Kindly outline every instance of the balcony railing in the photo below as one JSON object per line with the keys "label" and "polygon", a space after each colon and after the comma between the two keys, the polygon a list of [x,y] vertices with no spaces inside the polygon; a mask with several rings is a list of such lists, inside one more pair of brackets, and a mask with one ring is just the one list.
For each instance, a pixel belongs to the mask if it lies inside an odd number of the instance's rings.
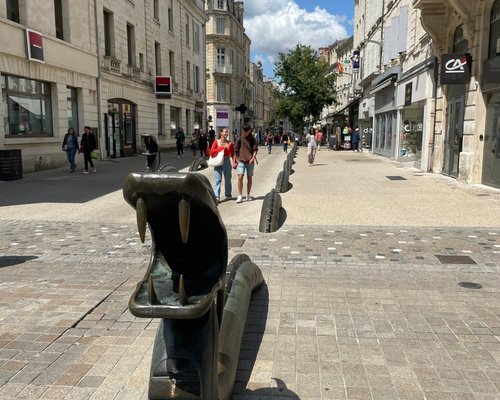
{"label": "balcony railing", "polygon": [[228,64],[215,64],[214,66],[214,70],[217,74],[218,73],[232,74],[232,65]]}
{"label": "balcony railing", "polygon": [[140,79],[140,68],[132,65],[127,65],[128,71],[128,75],[136,79]]}
{"label": "balcony railing", "polygon": [[120,69],[121,61],[117,59],[112,56],[104,56],[103,61],[103,68],[111,72],[117,73],[121,73]]}

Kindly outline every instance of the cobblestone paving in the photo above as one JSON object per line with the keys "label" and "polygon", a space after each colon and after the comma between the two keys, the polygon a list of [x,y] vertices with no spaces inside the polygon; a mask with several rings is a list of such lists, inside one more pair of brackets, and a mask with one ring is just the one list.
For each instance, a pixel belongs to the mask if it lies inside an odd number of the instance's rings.
{"label": "cobblestone paving", "polygon": [[[228,226],[229,238],[246,240],[243,246],[230,248],[230,257],[244,251],[263,269],[266,284],[254,294],[250,307],[233,395],[233,399],[370,399],[485,400],[500,399],[500,229],[327,227],[286,226],[275,234],[262,234],[250,227]],[[128,301],[137,282],[142,278],[149,259],[149,240],[141,245],[134,227],[128,225],[17,222],[3,221],[0,230],[0,399],[146,399],[151,350],[158,321],[134,318],[127,310]],[[436,255],[469,256],[476,264],[442,264]],[[459,282],[480,283],[482,289],[469,289],[458,286]]]}

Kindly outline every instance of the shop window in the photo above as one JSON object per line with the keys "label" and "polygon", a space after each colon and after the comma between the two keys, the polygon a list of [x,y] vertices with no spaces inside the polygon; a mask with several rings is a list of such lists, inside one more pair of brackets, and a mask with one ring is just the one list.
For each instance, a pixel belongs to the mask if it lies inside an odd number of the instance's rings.
{"label": "shop window", "polygon": [[489,51],[489,59],[496,57],[500,55],[500,0],[496,0],[492,8],[490,18],[490,28]]}
{"label": "shop window", "polygon": [[488,103],[488,106],[486,114],[486,128],[484,140],[483,175],[483,183],[495,186],[495,187],[500,188],[500,92],[492,94]]}
{"label": "shop window", "polygon": [[170,128],[171,138],[175,137],[176,132],[179,127],[180,109],[176,107],[171,106],[170,109]]}
{"label": "shop window", "polygon": [[79,130],[78,109],[77,88],[67,87],[67,110],[68,126],[74,129],[78,134]]}
{"label": "shop window", "polygon": [[49,83],[17,77],[13,76],[1,75],[2,87],[2,99],[4,106],[4,125],[6,136],[26,136],[30,137],[39,136],[53,136],[52,123],[51,92]]}
{"label": "shop window", "polygon": [[8,19],[14,22],[19,23],[20,22],[19,13],[19,4],[18,0],[8,0],[6,1],[6,5],[7,19]]}

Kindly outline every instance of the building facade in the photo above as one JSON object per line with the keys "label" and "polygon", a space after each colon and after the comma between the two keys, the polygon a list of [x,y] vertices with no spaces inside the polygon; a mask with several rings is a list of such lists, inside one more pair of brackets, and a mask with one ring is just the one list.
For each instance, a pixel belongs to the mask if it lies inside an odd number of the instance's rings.
{"label": "building facade", "polygon": [[[472,184],[482,183],[500,188],[500,7],[500,0],[480,0],[473,2],[465,0],[414,0],[415,5],[421,12],[421,21],[424,28],[432,39],[432,50],[440,65],[438,79],[439,84],[436,95],[435,119],[433,125],[432,171],[442,173]],[[450,82],[449,76],[457,76],[457,71],[466,77]]]}
{"label": "building facade", "polygon": [[[243,1],[225,0],[206,0],[205,5],[205,10],[209,20],[206,26],[207,94],[207,111],[211,119],[210,125],[217,131],[223,127],[227,127],[232,134],[240,130],[244,122],[254,119],[248,110],[255,111],[250,108],[252,97],[250,79],[250,40],[246,34],[243,24],[244,14]],[[242,105],[247,108],[246,113],[235,110]]]}
{"label": "building facade", "polygon": [[[352,57],[353,53],[353,36],[345,39],[339,40],[327,48],[319,48],[319,56],[328,63],[330,67],[329,73],[336,75],[336,103],[324,108],[321,115],[320,125],[327,135],[335,149],[343,149],[345,144],[350,142],[350,134],[346,127],[358,127],[358,117],[359,95],[357,83],[358,75],[357,71],[353,71]],[[348,143],[345,148],[349,147]]]}
{"label": "building facade", "polygon": [[[207,21],[203,1],[183,2],[179,0],[128,1],[119,3],[107,0],[67,1],[57,0],[49,3],[39,0],[27,1],[0,0],[0,24],[1,90],[2,105],[0,112],[4,123],[0,129],[0,149],[22,149],[23,167],[26,172],[63,165],[66,157],[61,150],[62,138],[70,126],[81,134],[85,125],[91,126],[97,134],[102,157],[124,157],[140,153],[142,144],[140,138],[141,133],[157,135],[161,147],[173,147],[175,133],[181,128],[188,134],[201,127],[206,119],[205,108],[205,54],[204,27]],[[155,76],[171,76],[171,96],[161,98],[155,94]],[[44,55],[42,59],[28,58],[26,47]],[[24,44],[31,36],[36,41],[32,46]]]}

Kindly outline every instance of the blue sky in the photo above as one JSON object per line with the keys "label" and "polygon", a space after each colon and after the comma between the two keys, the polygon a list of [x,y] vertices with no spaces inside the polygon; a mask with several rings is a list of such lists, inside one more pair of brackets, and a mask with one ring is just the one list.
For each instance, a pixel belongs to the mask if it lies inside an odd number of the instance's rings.
{"label": "blue sky", "polygon": [[350,36],[353,30],[352,23],[355,3],[351,0],[244,0],[245,12],[244,27],[252,42],[251,47],[251,62],[262,61],[264,69],[264,76],[273,77],[274,62],[278,53],[294,48],[297,43],[308,45],[317,50],[321,47],[325,47],[340,39]]}

